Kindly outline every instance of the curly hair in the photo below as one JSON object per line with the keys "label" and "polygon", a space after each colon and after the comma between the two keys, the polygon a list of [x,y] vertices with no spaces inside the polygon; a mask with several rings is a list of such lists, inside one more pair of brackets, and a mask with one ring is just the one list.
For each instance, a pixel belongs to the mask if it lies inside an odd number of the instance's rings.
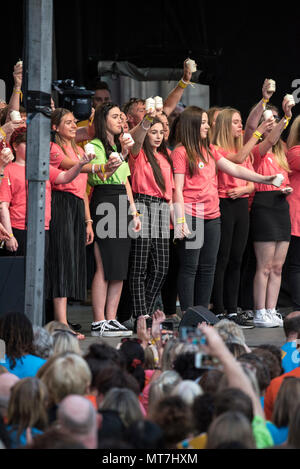
{"label": "curly hair", "polygon": [[0,339],[4,340],[6,348],[6,354],[13,369],[16,365],[16,360],[27,354],[35,354],[35,349],[33,344],[34,338],[32,323],[24,313],[16,312],[11,312],[3,315],[0,319]]}

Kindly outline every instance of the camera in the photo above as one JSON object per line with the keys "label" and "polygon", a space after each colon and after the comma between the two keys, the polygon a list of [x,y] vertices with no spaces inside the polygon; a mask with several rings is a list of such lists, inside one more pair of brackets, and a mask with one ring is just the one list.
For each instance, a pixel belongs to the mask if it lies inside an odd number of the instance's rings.
{"label": "camera", "polygon": [[71,111],[78,120],[84,120],[88,119],[91,113],[92,107],[92,98],[94,94],[94,91],[86,90],[86,88],[82,86],[75,86],[75,81],[72,79],[66,79],[64,80],[57,80],[52,82],[52,89],[58,92],[59,98],[59,107],[65,108]]}

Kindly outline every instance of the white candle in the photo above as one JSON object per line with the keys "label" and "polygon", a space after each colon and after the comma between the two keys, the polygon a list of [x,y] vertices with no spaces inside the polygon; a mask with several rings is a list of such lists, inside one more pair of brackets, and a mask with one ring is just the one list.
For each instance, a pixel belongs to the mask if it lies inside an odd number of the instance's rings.
{"label": "white candle", "polygon": [[275,92],[276,90],[276,82],[274,80],[270,79],[268,80],[268,84],[267,88],[269,92],[270,91]]}
{"label": "white candle", "polygon": [[87,143],[84,147],[84,148],[86,155],[95,155],[95,151],[94,146],[93,144]]}
{"label": "white candle", "polygon": [[146,101],[145,105],[146,109],[147,112],[151,112],[155,111],[155,102],[153,98],[147,98]]}
{"label": "white candle", "polygon": [[130,133],[124,133],[123,136],[124,139],[130,139],[130,142],[128,146],[130,147],[134,145],[135,142]]}
{"label": "white candle", "polygon": [[19,111],[13,111],[10,113],[10,117],[12,121],[17,121],[21,120],[21,116]]}
{"label": "white candle", "polygon": [[290,103],[288,104],[292,104],[295,105],[295,101],[293,95],[289,94],[286,94],[284,98],[284,101],[288,101]]}
{"label": "white candle", "polygon": [[277,186],[275,187],[280,187],[284,179],[284,176],[280,173],[278,174],[277,174],[273,182],[273,185]]}
{"label": "white candle", "polygon": [[271,117],[273,117],[273,112],[271,110],[267,110],[263,112],[264,121],[265,120],[267,120]]}
{"label": "white candle", "polygon": [[192,59],[188,59],[186,63],[191,73],[193,73],[197,71],[197,66],[196,62]]}
{"label": "white candle", "polygon": [[154,99],[155,103],[155,107],[157,111],[161,111],[163,108],[163,100],[160,96],[156,96]]}

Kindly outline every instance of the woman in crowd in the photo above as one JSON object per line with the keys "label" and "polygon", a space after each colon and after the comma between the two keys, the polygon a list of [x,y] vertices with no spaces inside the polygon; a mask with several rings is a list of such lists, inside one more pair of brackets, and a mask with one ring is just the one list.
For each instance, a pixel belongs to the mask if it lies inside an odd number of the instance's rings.
{"label": "woman in crowd", "polygon": [[[27,186],[25,177],[26,155],[26,127],[21,127],[13,132],[10,142],[15,156],[15,160],[6,166],[0,188],[1,212],[0,216],[3,224],[9,235],[9,240],[6,241],[6,255],[17,255],[24,256],[26,249],[27,217]],[[74,168],[67,172],[62,172],[50,166],[49,169],[49,179],[46,183],[45,221],[46,243],[46,250],[47,245],[49,226],[51,215],[51,187],[57,185],[65,185],[76,178],[80,172],[82,167],[89,160],[85,155],[82,160],[78,162]]]}
{"label": "woman in crowd", "polygon": [[[222,171],[218,171],[218,192],[220,200],[221,224],[221,237],[217,260],[212,298],[215,314],[221,317],[225,317],[225,311],[227,318],[237,322],[243,328],[253,328],[243,316],[237,313],[241,264],[248,237],[249,223],[248,196],[254,189],[254,184],[231,176]],[[239,111],[232,108],[227,108],[219,112],[215,123],[212,141],[217,151],[224,157],[232,161],[243,152],[246,157],[241,166],[253,170],[249,153],[252,148],[248,145],[248,156],[243,148],[242,121]],[[262,132],[267,128],[265,121],[257,131]],[[258,140],[252,138],[253,147]]]}
{"label": "woman in crowd", "polygon": [[300,280],[300,222],[299,213],[300,187],[299,183],[300,173],[300,115],[294,121],[291,127],[287,143],[288,150],[287,157],[288,162],[291,172],[289,176],[290,184],[294,191],[287,198],[289,204],[291,221],[291,239],[288,254],[288,278],[291,296],[294,310],[300,310],[300,304],[299,284]]}
{"label": "woman in crowd", "polygon": [[130,262],[130,275],[129,280],[133,306],[133,317],[136,318],[140,315],[152,314],[156,298],[164,282],[168,270],[169,258],[169,238],[170,208],[172,204],[172,192],[174,187],[172,162],[165,144],[163,125],[159,118],[155,117],[155,113],[150,112],[145,116],[140,125],[135,131],[133,136],[135,143],[131,149],[129,160],[135,204],[142,217],[142,229],[140,235],[132,240],[132,246]]}
{"label": "woman in crowd", "polygon": [[[208,308],[213,284],[216,260],[220,238],[220,217],[217,178],[217,169],[237,178],[271,185],[275,177],[258,175],[247,168],[235,164],[221,154],[214,148],[209,146],[207,135],[209,129],[207,113],[198,107],[189,107],[184,110],[180,117],[177,135],[178,144],[171,156],[173,161],[175,177],[175,190],[174,194],[175,212],[175,237],[179,239],[178,246],[180,265],[178,283],[179,296],[182,312],[186,311],[188,307],[198,304]],[[253,135],[250,143],[251,149],[257,140]],[[249,152],[246,147],[247,155]]]}
{"label": "woman in crowd", "polygon": [[[286,158],[284,145],[280,138],[283,131],[287,126],[292,116],[291,109],[294,105],[291,101],[284,99],[282,105],[285,116],[277,123],[274,118],[272,127],[265,130],[262,135],[257,134],[259,142],[253,150],[253,167],[258,174],[273,176],[280,173],[282,177],[282,183],[280,187],[275,187],[258,184],[255,185],[255,194],[251,208],[250,223],[251,236],[253,241],[256,259],[256,270],[253,287],[254,305],[254,324],[258,327],[277,327],[283,325],[281,316],[277,313],[276,308],[281,282],[282,267],[285,261],[289,245],[291,230],[289,207],[286,197],[292,190],[289,186],[289,166]],[[245,129],[244,142],[249,142],[249,137],[260,121],[269,95],[264,95],[263,99],[253,108],[248,118]]]}
{"label": "woman in crowd", "polygon": [[[94,251],[96,270],[92,284],[92,300],[94,319],[90,329],[93,336],[128,336],[133,333],[115,319],[124,281],[127,277],[129,256],[131,243],[130,235],[140,230],[140,221],[134,203],[130,184],[128,180],[130,174],[129,165],[123,160],[127,157],[130,139],[124,139],[122,132],[122,118],[120,108],[115,103],[108,103],[96,108],[94,120],[95,137],[90,143],[94,146],[95,156],[92,162],[92,172],[89,176],[89,184],[93,187],[93,191],[90,205],[92,218],[96,225]],[[106,173],[104,166],[107,162],[111,154],[115,152],[119,153],[123,162],[112,175]],[[102,180],[99,175],[95,170],[98,166],[102,172]]]}

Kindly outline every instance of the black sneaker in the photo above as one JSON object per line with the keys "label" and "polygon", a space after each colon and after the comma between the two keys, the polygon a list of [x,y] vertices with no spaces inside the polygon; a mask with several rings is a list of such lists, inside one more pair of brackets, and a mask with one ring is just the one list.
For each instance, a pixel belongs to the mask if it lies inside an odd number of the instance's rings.
{"label": "black sneaker", "polygon": [[81,324],[77,323],[74,323],[67,321],[70,328],[77,332],[78,330],[79,332],[82,328]]}
{"label": "black sneaker", "polygon": [[228,319],[234,322],[242,328],[245,329],[251,329],[255,327],[253,323],[247,320],[243,315],[244,314],[231,313],[233,314],[227,314],[227,319]]}
{"label": "black sneaker", "polygon": [[120,331],[122,336],[126,337],[127,336],[131,336],[133,332],[131,331],[133,330],[128,330],[125,326],[115,319],[113,320],[106,321],[109,326],[112,326]]}
{"label": "black sneaker", "polygon": [[122,335],[121,329],[115,327],[109,324],[107,320],[103,320],[101,321],[96,323],[92,323],[91,328],[91,336],[96,337],[118,337]]}
{"label": "black sneaker", "polygon": [[220,314],[216,314],[216,317],[220,320],[227,319],[227,315],[224,313],[218,313]]}

